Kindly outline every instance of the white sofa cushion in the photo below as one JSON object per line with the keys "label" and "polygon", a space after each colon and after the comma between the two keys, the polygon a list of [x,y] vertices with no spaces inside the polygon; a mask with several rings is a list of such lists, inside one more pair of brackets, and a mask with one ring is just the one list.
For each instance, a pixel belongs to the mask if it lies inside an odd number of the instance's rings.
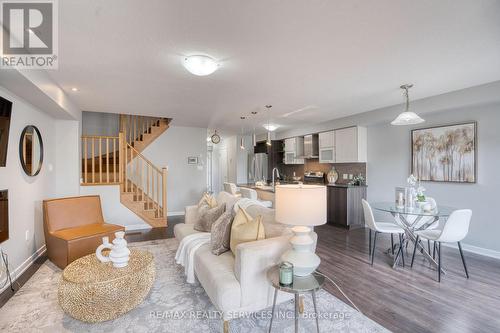
{"label": "white sofa cushion", "polygon": [[180,242],[185,237],[191,234],[198,233],[200,232],[195,230],[194,229],[194,225],[192,224],[179,223],[174,226],[174,235],[176,239]]}
{"label": "white sofa cushion", "polygon": [[212,254],[210,248],[210,244],[205,244],[196,251],[194,258],[194,268],[196,276],[210,298],[213,304],[221,311],[227,312],[240,308],[241,302],[241,287],[234,273],[234,258],[231,251],[226,252],[218,256]]}

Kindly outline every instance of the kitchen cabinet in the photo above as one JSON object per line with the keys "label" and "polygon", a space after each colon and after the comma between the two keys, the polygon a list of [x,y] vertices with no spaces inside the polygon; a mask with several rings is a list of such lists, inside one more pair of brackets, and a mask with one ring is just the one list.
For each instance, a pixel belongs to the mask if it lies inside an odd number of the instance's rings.
{"label": "kitchen cabinet", "polygon": [[335,146],[335,137],[333,129],[332,131],[325,132],[319,133],[319,147],[320,149],[325,148],[331,148]]}
{"label": "kitchen cabinet", "polygon": [[304,152],[303,147],[304,149],[304,141],[303,137],[296,137],[292,138],[285,139],[285,143],[284,164],[304,164],[304,159],[298,156],[303,156]]}
{"label": "kitchen cabinet", "polygon": [[334,131],[325,132],[319,133],[319,163],[336,163],[335,154],[335,135]]}
{"label": "kitchen cabinet", "polygon": [[335,163],[344,163],[367,162],[367,135],[366,128],[357,126],[356,127],[352,127],[335,130]]}
{"label": "kitchen cabinet", "polygon": [[364,227],[364,216],[362,206],[362,199],[366,199],[366,186],[353,186],[331,185],[327,185],[327,223],[349,229],[359,228]]}

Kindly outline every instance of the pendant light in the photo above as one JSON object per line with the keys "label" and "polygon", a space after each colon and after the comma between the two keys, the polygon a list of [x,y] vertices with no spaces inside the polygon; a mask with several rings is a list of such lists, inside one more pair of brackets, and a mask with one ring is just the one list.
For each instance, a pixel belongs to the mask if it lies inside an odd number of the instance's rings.
{"label": "pendant light", "polygon": [[271,140],[271,130],[270,132],[271,125],[270,127],[271,119],[271,111],[272,105],[267,105],[264,107],[266,107],[268,111],[268,115],[267,138],[266,142],[267,146],[271,146],[272,145]]}
{"label": "pendant light", "polygon": [[255,129],[255,116],[257,115],[257,111],[252,111],[251,113],[253,117],[254,118],[252,122],[253,124],[253,128],[252,141],[253,147],[256,147],[257,145],[257,141]]}
{"label": "pendant light", "polygon": [[405,84],[399,87],[404,90],[404,95],[406,100],[406,104],[405,111],[399,114],[397,118],[391,122],[391,125],[412,125],[421,123],[425,121],[424,119],[423,119],[415,113],[411,111],[409,111],[410,102],[409,101],[409,94],[408,90],[413,87],[413,84]]}
{"label": "pendant light", "polygon": [[241,131],[240,144],[240,148],[241,150],[245,150],[244,141],[243,134],[244,136],[244,130],[243,123],[246,118],[247,117],[242,116],[240,117],[241,121]]}

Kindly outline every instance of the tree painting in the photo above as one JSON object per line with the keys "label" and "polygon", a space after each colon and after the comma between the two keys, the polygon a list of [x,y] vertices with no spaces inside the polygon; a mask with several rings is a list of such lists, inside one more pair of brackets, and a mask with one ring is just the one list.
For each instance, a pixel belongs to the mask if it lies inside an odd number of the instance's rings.
{"label": "tree painting", "polygon": [[426,181],[459,182],[468,183],[472,183],[476,182],[475,159],[475,151],[476,123],[466,123],[468,124],[455,125],[414,130],[412,132],[412,172],[419,180]]}

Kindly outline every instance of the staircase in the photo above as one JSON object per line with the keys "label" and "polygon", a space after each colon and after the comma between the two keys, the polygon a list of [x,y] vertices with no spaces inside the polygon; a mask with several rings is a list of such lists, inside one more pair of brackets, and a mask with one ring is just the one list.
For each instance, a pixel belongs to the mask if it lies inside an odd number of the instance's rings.
{"label": "staircase", "polygon": [[120,185],[120,202],[146,222],[153,227],[163,227],[167,225],[167,197],[166,193],[167,175],[167,168],[159,168],[141,154],[143,150],[164,132],[168,129],[171,119],[128,115],[120,115],[120,132],[118,137],[108,136],[82,136],[82,186],[109,185]]}

